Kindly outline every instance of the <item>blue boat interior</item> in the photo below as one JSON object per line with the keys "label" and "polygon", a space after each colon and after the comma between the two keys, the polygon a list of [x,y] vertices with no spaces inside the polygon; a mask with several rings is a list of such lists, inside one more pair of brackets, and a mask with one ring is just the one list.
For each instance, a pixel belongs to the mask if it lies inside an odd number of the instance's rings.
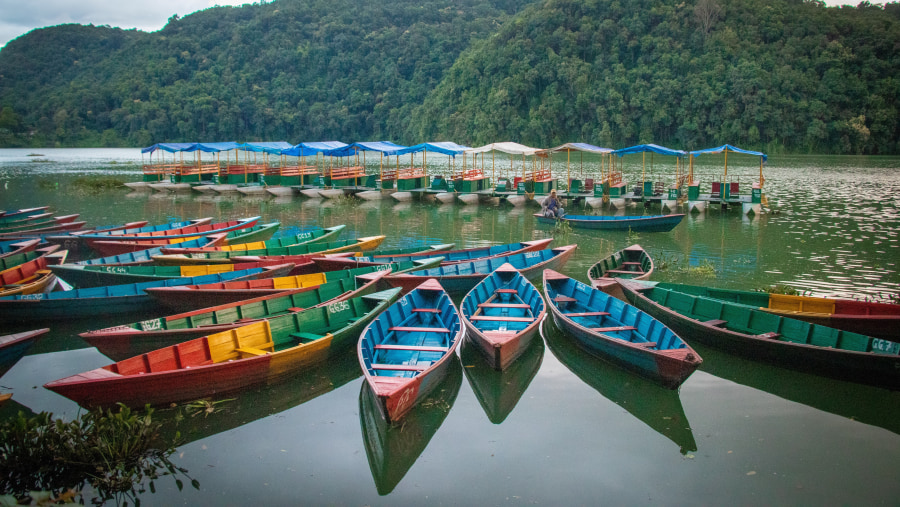
{"label": "blue boat interior", "polygon": [[459,317],[448,295],[443,290],[415,289],[391,306],[373,321],[361,340],[361,348],[364,362],[371,375],[407,378],[414,377],[441,359],[453,348],[460,324]]}
{"label": "blue boat interior", "polygon": [[564,315],[578,324],[594,332],[642,346],[654,350],[670,350],[686,348],[686,344],[670,329],[646,313],[622,301],[571,278],[555,280],[548,280],[547,291],[553,305]]}
{"label": "blue boat interior", "polygon": [[532,324],[544,309],[544,301],[539,292],[529,281],[518,272],[508,271],[495,271],[474,288],[462,301],[461,310],[468,320],[482,332],[520,332]]}

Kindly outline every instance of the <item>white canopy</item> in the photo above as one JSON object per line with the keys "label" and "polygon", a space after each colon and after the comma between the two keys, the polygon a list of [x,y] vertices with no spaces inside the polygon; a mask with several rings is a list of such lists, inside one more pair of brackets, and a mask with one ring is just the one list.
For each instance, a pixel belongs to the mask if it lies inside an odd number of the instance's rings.
{"label": "white canopy", "polygon": [[485,153],[493,151],[499,151],[507,154],[529,156],[535,155],[541,149],[529,147],[515,142],[502,142],[500,143],[494,143],[471,149],[465,151],[466,154],[474,154]]}

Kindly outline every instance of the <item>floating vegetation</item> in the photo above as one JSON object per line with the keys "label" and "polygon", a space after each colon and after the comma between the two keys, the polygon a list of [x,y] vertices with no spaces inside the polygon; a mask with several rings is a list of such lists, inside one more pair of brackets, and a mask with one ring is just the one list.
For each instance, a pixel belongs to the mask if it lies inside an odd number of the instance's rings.
{"label": "floating vegetation", "polygon": [[[54,419],[52,413],[42,412],[28,419],[21,411],[17,417],[0,424],[0,485],[6,496],[0,496],[0,506],[30,500],[39,505],[61,501],[78,501],[99,504],[112,499],[118,504],[140,504],[135,495],[145,492],[145,488],[155,491],[154,480],[171,474],[180,490],[184,483],[176,476],[187,475],[187,470],[176,466],[169,460],[179,437],[168,443],[160,439],[160,424],[152,420],[153,409],[148,406],[142,414],[120,405],[118,411],[97,409],[82,414],[71,422]],[[95,497],[87,498],[84,491],[89,485]],[[191,485],[199,490],[199,483],[192,479]],[[33,491],[41,491],[39,498],[32,495]]]}
{"label": "floating vegetation", "polygon": [[698,278],[703,279],[716,277],[716,270],[714,264],[708,260],[704,260],[695,266],[685,266],[677,270],[678,273],[690,276],[692,278]]}
{"label": "floating vegetation", "polygon": [[59,188],[59,182],[51,180],[42,178],[37,181],[38,188],[42,190],[54,190]]}
{"label": "floating vegetation", "polygon": [[85,177],[77,178],[68,185],[71,190],[83,194],[99,194],[114,189],[121,189],[126,181],[120,178],[104,176],[100,177],[93,177],[87,178]]}
{"label": "floating vegetation", "polygon": [[754,290],[761,292],[764,292],[772,294],[795,295],[803,295],[803,292],[798,290],[791,286],[786,284],[776,284],[768,286],[760,287]]}
{"label": "floating vegetation", "polygon": [[29,153],[29,154],[25,156],[30,157],[35,157],[44,156],[43,154],[35,153]]}
{"label": "floating vegetation", "polygon": [[676,256],[671,255],[663,253],[654,256],[654,266],[657,271],[662,270],[666,270],[672,268],[676,266],[680,263],[680,259]]}
{"label": "floating vegetation", "polygon": [[567,220],[557,220],[553,229],[552,234],[554,237],[558,235],[565,236],[572,232],[572,228]]}
{"label": "floating vegetation", "polygon": [[185,405],[185,412],[192,417],[196,417],[197,415],[202,414],[206,417],[211,414],[221,411],[223,409],[217,408],[220,404],[236,400],[233,397],[232,399],[228,399],[216,401],[205,400],[198,400]]}
{"label": "floating vegetation", "polygon": [[634,231],[629,227],[627,238],[627,241],[632,244],[639,242],[640,238],[640,234]]}
{"label": "floating vegetation", "polygon": [[361,200],[355,197],[356,196],[344,194],[336,197],[332,199],[336,205],[340,206],[355,205],[359,203]]}
{"label": "floating vegetation", "polygon": [[51,160],[47,159],[33,159],[29,161],[33,163],[51,163]]}

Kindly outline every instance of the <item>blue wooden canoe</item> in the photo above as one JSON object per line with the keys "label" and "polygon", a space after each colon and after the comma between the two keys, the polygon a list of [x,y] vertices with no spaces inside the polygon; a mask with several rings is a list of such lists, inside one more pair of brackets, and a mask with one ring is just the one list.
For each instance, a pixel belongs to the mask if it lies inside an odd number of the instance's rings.
{"label": "blue wooden canoe", "polygon": [[554,225],[559,222],[564,222],[575,228],[607,230],[631,230],[637,232],[668,232],[680,223],[685,214],[654,215],[646,216],[606,216],[584,215],[566,215],[562,218],[554,218],[546,217],[539,213],[534,214],[539,223]]}
{"label": "blue wooden canoe", "polygon": [[452,361],[457,361],[455,351],[465,333],[457,310],[449,296],[435,279],[429,279],[393,304],[366,327],[359,340],[358,355],[365,377],[377,400],[377,404],[385,419],[392,423],[400,420],[444,378]]}
{"label": "blue wooden canoe", "polygon": [[0,258],[5,258],[21,254],[32,251],[41,243],[41,238],[34,238],[36,239],[22,240],[15,240],[0,242]]}
{"label": "blue wooden canoe", "polygon": [[271,276],[282,276],[293,268],[293,263],[285,265],[251,269],[233,272],[193,277],[176,278],[150,282],[71,290],[65,291],[10,296],[0,298],[0,322],[30,322],[94,317],[100,315],[157,310],[161,307],[143,290],[153,287],[168,287],[182,285],[192,285],[237,280],[263,278]]}
{"label": "blue wooden canoe", "polygon": [[541,272],[545,269],[562,269],[577,247],[575,244],[556,248],[461,263],[402,274],[395,274],[389,275],[384,279],[393,286],[403,288],[405,293],[410,291],[429,278],[436,278],[447,292],[454,296],[466,294],[483,279],[505,263],[509,263],[521,273],[527,279],[533,281],[540,279]]}
{"label": "blue wooden canoe", "polygon": [[6,373],[27,351],[37,340],[41,336],[49,331],[49,327],[43,329],[35,330],[14,334],[4,336],[0,336],[0,376]]}
{"label": "blue wooden canoe", "polygon": [[551,270],[545,270],[543,276],[543,289],[556,325],[574,339],[583,349],[592,354],[661,384],[673,390],[682,384],[702,363],[700,356],[673,331],[649,315],[626,303],[590,286]]}
{"label": "blue wooden canoe", "polygon": [[475,286],[465,297],[460,305],[460,309],[468,341],[474,344],[494,369],[503,370],[525,352],[538,332],[540,324],[546,314],[543,298],[537,289],[509,263],[505,263]]}

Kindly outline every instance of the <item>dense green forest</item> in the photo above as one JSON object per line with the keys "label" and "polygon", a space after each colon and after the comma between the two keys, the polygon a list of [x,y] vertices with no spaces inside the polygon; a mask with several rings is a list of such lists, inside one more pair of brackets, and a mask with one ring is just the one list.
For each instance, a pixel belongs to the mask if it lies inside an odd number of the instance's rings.
{"label": "dense green forest", "polygon": [[174,16],[162,30],[153,33],[69,24],[37,30],[10,42],[0,53],[0,146],[143,146],[162,141],[285,140],[292,143],[323,140],[391,140],[402,144],[446,140],[472,145],[508,140],[541,147],[576,141],[612,147],[651,142],[688,150],[728,143],[775,152],[900,154],[900,4],[829,8],[814,0],[561,0],[423,1],[277,0],[266,4],[211,8],[180,19]]}

